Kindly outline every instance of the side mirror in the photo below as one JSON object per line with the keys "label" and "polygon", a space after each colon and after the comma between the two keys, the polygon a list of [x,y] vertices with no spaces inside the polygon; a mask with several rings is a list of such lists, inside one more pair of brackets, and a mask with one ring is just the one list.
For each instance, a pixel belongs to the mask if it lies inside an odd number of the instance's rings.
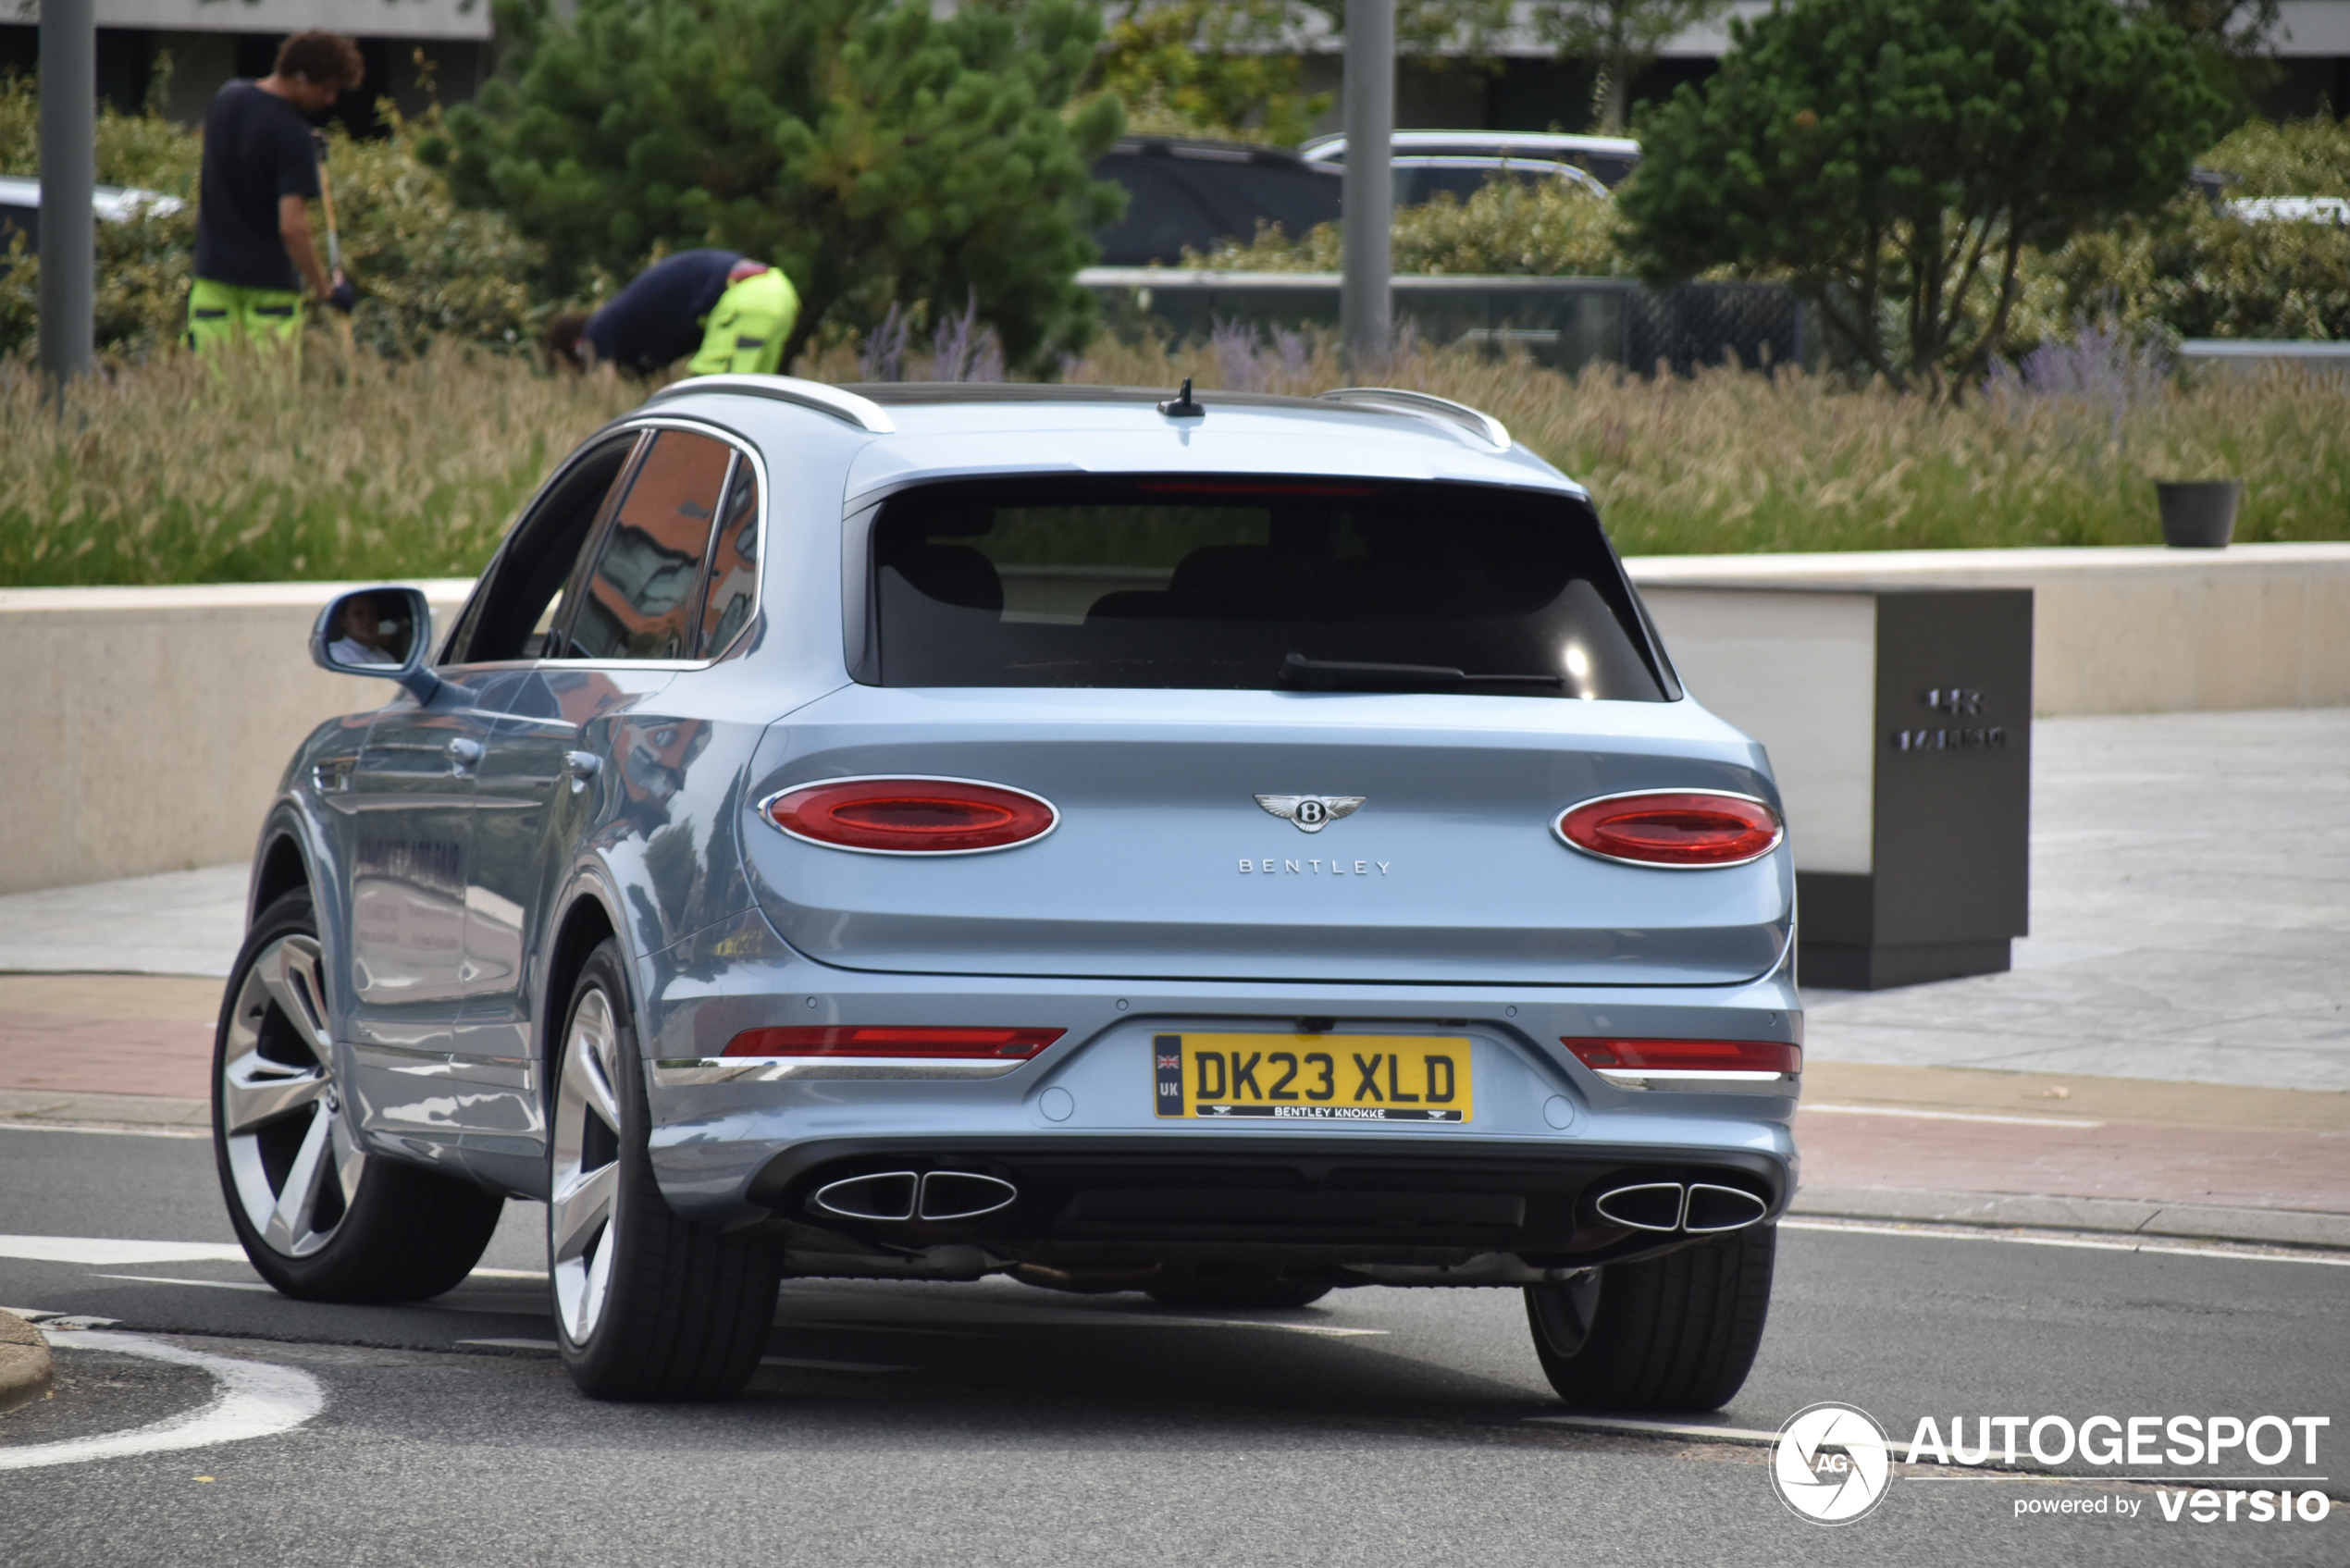
{"label": "side mirror", "polygon": [[441,682],[424,666],[431,646],[431,615],[424,592],[410,586],[378,586],[343,594],[329,603],[315,621],[310,640],[311,656],[321,668],[339,673],[395,679],[421,702],[429,701]]}

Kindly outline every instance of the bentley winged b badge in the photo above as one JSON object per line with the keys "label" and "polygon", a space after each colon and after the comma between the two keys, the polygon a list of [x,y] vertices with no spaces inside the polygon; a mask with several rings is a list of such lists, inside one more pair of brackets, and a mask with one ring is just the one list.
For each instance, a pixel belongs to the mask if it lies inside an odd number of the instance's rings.
{"label": "bentley winged b badge", "polygon": [[1301,795],[1258,795],[1254,797],[1261,808],[1271,814],[1291,821],[1301,831],[1309,833],[1317,833],[1330,822],[1352,814],[1365,803],[1367,797]]}

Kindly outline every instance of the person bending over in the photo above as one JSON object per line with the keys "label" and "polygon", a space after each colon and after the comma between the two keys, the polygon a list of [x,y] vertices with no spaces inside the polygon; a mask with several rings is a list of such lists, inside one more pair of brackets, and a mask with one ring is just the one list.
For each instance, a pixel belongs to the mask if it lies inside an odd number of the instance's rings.
{"label": "person bending over", "polygon": [[654,376],[690,353],[688,375],[775,372],[800,306],[796,291],[781,270],[726,250],[704,249],[677,253],[646,269],[591,315],[567,314],[550,321],[543,335],[544,347],[557,362],[577,369],[625,369],[641,376]]}

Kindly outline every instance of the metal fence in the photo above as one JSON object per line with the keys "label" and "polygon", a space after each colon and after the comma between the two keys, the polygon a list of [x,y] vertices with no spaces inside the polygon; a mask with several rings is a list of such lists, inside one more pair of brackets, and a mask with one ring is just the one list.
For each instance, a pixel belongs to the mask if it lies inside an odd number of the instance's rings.
{"label": "metal fence", "polygon": [[[1426,343],[1478,345],[1498,352],[1522,350],[1537,364],[1573,372],[1594,361],[1624,365],[1645,375],[1663,365],[1684,376],[1699,365],[1735,362],[1747,366],[1803,362],[1812,350],[1800,301],[1784,284],[1690,282],[1660,291],[1626,278],[1397,276],[1392,279],[1394,317]],[[1132,331],[1156,327],[1179,341],[1205,338],[1221,322],[1263,327],[1338,325],[1341,277],[1333,273],[1289,273],[1097,267],[1080,272],[1078,282],[1097,293],[1112,328]]]}

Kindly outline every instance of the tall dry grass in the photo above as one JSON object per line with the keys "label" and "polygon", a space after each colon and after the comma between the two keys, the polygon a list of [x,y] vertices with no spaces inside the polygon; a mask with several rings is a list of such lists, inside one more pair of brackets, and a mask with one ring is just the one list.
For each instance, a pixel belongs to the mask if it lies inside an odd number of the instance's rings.
{"label": "tall dry grass", "polygon": [[[1385,379],[1489,409],[1527,446],[1589,486],[1618,544],[1627,554],[2158,543],[2154,480],[2241,475],[2248,484],[2238,539],[2350,538],[2350,385],[2297,378],[2124,384],[2072,397],[2032,394],[2016,385],[1950,406],[1784,371],[1769,377],[1727,370],[1646,381],[1598,366],[1574,378],[1517,363],[1446,351],[1403,353]],[[0,366],[0,585],[155,583],[468,574],[485,560],[522,499],[575,441],[641,398],[643,389],[551,376],[513,359],[443,346],[410,364],[342,360],[316,334],[298,376],[270,362],[233,365],[220,377],[176,352],[78,385],[60,415],[21,370]],[[1312,393],[1346,381],[1327,340],[1251,340],[1232,332],[1189,350],[1105,343],[1064,373],[1076,381]],[[827,380],[855,379],[855,351],[837,347],[810,368]]]}
{"label": "tall dry grass", "polygon": [[[2266,379],[2208,376],[2191,385],[2109,378],[2073,397],[2035,394],[2016,382],[1952,405],[1784,369],[1766,376],[1728,368],[1645,380],[1597,364],[1574,378],[1516,362],[1442,350],[1402,354],[1384,381],[1467,402],[1501,417],[1519,441],[1589,488],[1620,549],[1631,554],[2159,544],[2155,480],[2242,476],[2247,488],[2235,538],[2249,541],[2350,538],[2350,383],[2293,374]],[[1307,394],[1345,382],[1328,340],[1252,342],[1228,331],[1220,340],[1172,354],[1157,345],[1098,347],[1068,378],[1167,386],[1189,375],[1201,386]]]}
{"label": "tall dry grass", "polygon": [[228,361],[217,377],[189,354],[168,352],[142,365],[115,364],[73,385],[60,409],[19,362],[0,363],[0,585],[138,584],[471,574],[484,562],[529,489],[581,438],[642,397],[633,389],[541,374],[512,359],[445,344],[410,363],[341,354],[314,332],[299,369],[269,355]]}

